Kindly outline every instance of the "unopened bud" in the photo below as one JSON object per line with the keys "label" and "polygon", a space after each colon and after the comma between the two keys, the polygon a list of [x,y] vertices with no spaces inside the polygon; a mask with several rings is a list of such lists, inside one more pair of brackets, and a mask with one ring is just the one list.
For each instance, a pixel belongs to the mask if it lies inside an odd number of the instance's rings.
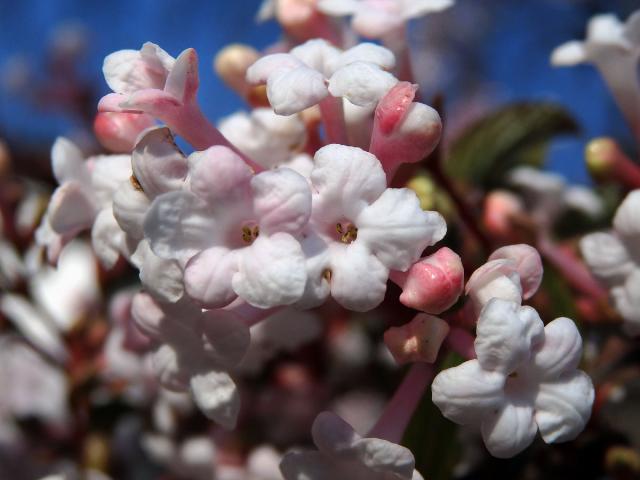
{"label": "unopened bud", "polygon": [[253,48],[249,46],[241,44],[231,44],[222,49],[216,56],[214,60],[214,70],[224,83],[243,97],[246,98],[252,89],[245,80],[247,70],[260,56],[259,52]]}
{"label": "unopened bud", "polygon": [[491,254],[489,260],[505,259],[513,261],[521,283],[523,299],[527,299],[534,295],[538,289],[542,281],[543,273],[543,267],[540,255],[534,247],[526,244],[517,244],[503,247],[498,249]]}
{"label": "unopened bud", "polygon": [[94,123],[94,131],[101,145],[108,150],[115,153],[129,153],[134,149],[137,138],[141,132],[156,124],[152,116],[146,114],[111,112],[101,112],[97,114]]}
{"label": "unopened bud", "polygon": [[585,149],[585,159],[589,172],[596,178],[600,178],[607,177],[610,173],[615,157],[622,152],[616,142],[612,138],[601,137],[593,140],[588,143]]}
{"label": "unopened bud", "polygon": [[483,222],[486,230],[497,238],[504,239],[513,239],[516,234],[513,227],[513,220],[524,212],[524,206],[522,201],[517,195],[505,190],[497,190],[488,194],[485,200]]}
{"label": "unopened bud", "polygon": [[384,341],[394,358],[398,364],[403,364],[411,362],[422,362],[433,363],[436,359],[440,348],[449,331],[449,325],[444,321],[434,316],[422,313],[415,316],[412,321],[400,327],[392,327],[387,330],[384,335]]}
{"label": "unopened bud", "polygon": [[457,301],[464,287],[464,270],[459,256],[447,247],[443,247],[435,253],[417,262],[406,272],[392,272],[391,279],[404,289],[399,299],[405,306],[429,313],[438,314],[448,309]]}
{"label": "unopened bud", "polygon": [[478,315],[482,309],[491,299],[496,298],[515,302],[520,304],[522,300],[522,288],[517,270],[514,262],[506,259],[497,259],[488,262],[477,269],[471,276],[466,286],[466,294],[469,296],[473,306],[475,315]]}

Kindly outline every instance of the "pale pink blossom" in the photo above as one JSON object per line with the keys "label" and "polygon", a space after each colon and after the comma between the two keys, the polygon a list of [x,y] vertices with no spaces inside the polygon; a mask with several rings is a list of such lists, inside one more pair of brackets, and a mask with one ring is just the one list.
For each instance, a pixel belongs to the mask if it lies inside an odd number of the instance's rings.
{"label": "pale pink blossom", "polygon": [[329,294],[346,308],[358,311],[366,311],[376,307],[383,299],[390,270],[406,271],[416,262],[424,249],[442,239],[446,232],[446,225],[440,214],[421,210],[417,196],[412,190],[387,188],[385,175],[380,163],[373,155],[358,148],[339,145],[329,145],[315,152],[315,165],[310,177],[313,192],[313,213],[302,243],[307,259],[308,279],[301,304],[308,306],[321,304]]}
{"label": "pale pink blossom", "polygon": [[511,457],[523,450],[532,442],[538,430],[546,444],[573,440],[584,428],[589,418],[594,397],[594,389],[590,378],[578,368],[582,351],[582,340],[574,323],[568,318],[558,318],[545,326],[534,309],[495,297],[483,308],[478,321],[475,348],[478,358],[441,372],[434,380],[432,386],[433,401],[447,418],[459,424],[480,427],[485,444],[492,455],[502,458]]}
{"label": "pale pink blossom", "polygon": [[406,448],[386,440],[375,438],[363,438],[354,431],[352,427],[339,417],[331,412],[322,412],[315,420],[312,429],[312,437],[318,451],[295,451],[287,453],[284,457],[280,467],[285,480],[324,480],[328,479],[341,480],[422,480],[422,476],[414,469],[415,463],[412,453]]}
{"label": "pale pink blossom", "polygon": [[124,113],[116,112],[99,112],[96,116],[94,122],[94,132],[101,145],[111,152],[118,153],[130,153],[135,146],[136,140],[142,131],[154,125],[155,122],[151,116],[143,114]]}

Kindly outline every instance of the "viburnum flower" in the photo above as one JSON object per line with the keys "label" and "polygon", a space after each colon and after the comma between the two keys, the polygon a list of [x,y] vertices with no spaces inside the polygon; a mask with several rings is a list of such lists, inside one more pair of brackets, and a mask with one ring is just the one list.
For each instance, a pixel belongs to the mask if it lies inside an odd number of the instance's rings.
{"label": "viburnum flower", "polygon": [[215,146],[203,152],[197,152],[189,156],[189,181],[183,190],[160,195],[153,202],[144,222],[144,231],[154,252],[163,258],[178,259],[184,267],[184,284],[188,295],[208,308],[223,307],[239,297],[254,306],[263,308],[291,304],[299,300],[304,290],[306,279],[305,259],[299,241],[295,238],[305,226],[311,213],[311,193],[306,179],[291,169],[281,168],[253,175],[248,165],[235,153],[223,146]]}
{"label": "viburnum flower", "polygon": [[287,453],[282,460],[280,467],[285,480],[399,480],[422,480],[422,476],[414,469],[415,462],[412,453],[406,448],[386,440],[375,438],[363,438],[354,431],[352,427],[339,417],[331,412],[322,412],[315,420],[312,429],[313,440],[318,451],[295,451]]}
{"label": "viburnum flower", "polygon": [[491,454],[501,458],[510,457],[525,449],[533,440],[539,429],[546,444],[573,440],[584,428],[589,418],[594,397],[593,385],[588,375],[577,369],[582,354],[582,339],[573,321],[564,317],[556,319],[545,326],[535,310],[527,306],[522,307],[516,302],[495,298],[489,301],[483,309],[478,320],[475,347],[477,358],[443,371],[437,375],[432,384],[433,401],[447,418],[459,424],[480,427],[485,444]]}
{"label": "viburnum flower", "polygon": [[441,240],[446,232],[446,224],[439,213],[423,211],[414,192],[405,188],[388,188],[384,171],[375,156],[358,148],[339,145],[328,145],[317,151],[314,160],[315,165],[310,176],[313,192],[313,210],[309,226],[305,231],[302,243],[307,259],[308,279],[301,305],[311,306],[320,305],[329,294],[344,307],[358,311],[366,311],[375,307],[383,300],[390,270],[406,271],[416,262],[425,248]]}
{"label": "viburnum flower", "polygon": [[284,116],[278,115],[268,108],[253,109],[250,113],[242,112],[236,113],[222,120],[219,126],[220,132],[242,152],[266,169],[281,165],[285,165],[291,160],[293,156],[301,151],[307,141],[307,131],[304,123],[298,115]]}
{"label": "viburnum flower", "polygon": [[543,171],[530,167],[518,167],[509,173],[508,182],[514,187],[521,191],[528,210],[541,225],[551,225],[564,213],[569,210],[578,211],[589,217],[596,218],[603,213],[603,205],[601,199],[589,188],[580,186],[568,185],[563,177],[557,174]]}
{"label": "viburnum flower", "polygon": [[336,16],[352,16],[351,26],[359,34],[367,38],[380,39],[395,35],[399,31],[404,32],[406,22],[432,12],[442,11],[454,5],[454,0],[318,0],[318,9],[326,14]]}
{"label": "viburnum flower", "polygon": [[95,252],[105,267],[109,268],[114,265],[120,254],[129,255],[124,236],[113,216],[112,203],[114,193],[119,184],[131,176],[130,155],[104,155],[89,157],[86,161],[79,149],[71,142],[64,138],[58,138],[52,149],[52,163],[54,175],[59,184],[51,199],[36,238],[39,243],[47,246],[50,260],[55,262],[62,247],[70,240],[83,231],[91,229],[92,241]]}
{"label": "viburnum flower", "polygon": [[192,302],[185,298],[176,303],[159,303],[146,293],[139,293],[134,297],[132,312],[138,326],[143,332],[158,343],[158,347],[154,354],[153,365],[161,384],[166,388],[175,391],[183,391],[190,390],[196,404],[207,417],[229,429],[235,426],[240,406],[240,401],[236,386],[228,372],[239,364],[246,352],[250,341],[250,331],[240,317],[231,312],[221,310],[211,311],[203,311]]}
{"label": "viburnum flower", "polygon": [[637,64],[640,57],[640,12],[634,12],[624,24],[613,14],[601,14],[593,16],[590,20],[587,27],[587,38],[583,41],[570,41],[556,48],[553,52],[551,58],[552,64],[556,66],[571,66],[583,63],[593,63],[603,77],[632,130],[636,135],[640,135],[640,85],[637,75]]}
{"label": "viburnum flower", "polygon": [[585,260],[593,272],[603,283],[609,287],[614,306],[622,316],[625,321],[624,328],[631,335],[640,334],[640,260],[640,220],[638,213],[640,206],[640,190],[635,190],[629,193],[617,210],[613,220],[613,231],[592,233],[583,237],[580,243],[580,249]]}
{"label": "viburnum flower", "polygon": [[283,53],[268,55],[260,59],[247,70],[247,80],[253,84],[266,84],[268,99],[275,112],[281,115],[291,115],[319,103],[330,95],[334,97],[343,97],[351,103],[361,106],[374,106],[377,102],[398,80],[386,71],[395,65],[394,55],[384,47],[369,43],[363,43],[343,52],[324,40],[314,39],[294,48],[287,54]]}

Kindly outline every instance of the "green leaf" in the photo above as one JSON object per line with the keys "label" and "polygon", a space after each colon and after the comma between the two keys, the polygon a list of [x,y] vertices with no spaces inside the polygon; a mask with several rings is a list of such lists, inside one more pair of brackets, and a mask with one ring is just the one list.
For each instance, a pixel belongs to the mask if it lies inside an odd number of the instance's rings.
{"label": "green leaf", "polygon": [[566,110],[557,104],[545,102],[526,102],[510,104],[492,113],[469,126],[453,144],[445,165],[447,173],[454,178],[485,186],[497,185],[508,170],[516,166],[523,165],[539,166],[543,163],[549,141],[557,135],[578,133],[579,128],[576,122]]}

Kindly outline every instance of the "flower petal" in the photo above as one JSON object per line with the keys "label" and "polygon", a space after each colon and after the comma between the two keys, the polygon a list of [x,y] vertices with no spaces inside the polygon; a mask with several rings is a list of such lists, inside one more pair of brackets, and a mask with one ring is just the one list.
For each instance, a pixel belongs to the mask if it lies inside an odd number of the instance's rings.
{"label": "flower petal", "polygon": [[184,283],[187,294],[192,298],[208,308],[220,308],[232,302],[237,296],[232,287],[232,277],[238,270],[238,253],[224,248],[213,247],[207,249],[191,258],[184,269]]}
{"label": "flower petal", "polygon": [[107,83],[112,90],[117,93],[132,93],[138,90],[149,88],[163,89],[167,75],[175,61],[169,54],[153,43],[146,42],[140,51],[132,50],[120,50],[109,55],[104,59],[103,72]]}
{"label": "flower petal", "polygon": [[311,174],[311,181],[317,193],[314,197],[314,218],[319,217],[323,220],[332,223],[339,221],[341,212],[349,220],[353,221],[367,205],[374,202],[386,190],[386,177],[380,163],[375,156],[358,148],[339,145],[327,145],[317,151],[314,158],[315,166]]}
{"label": "flower petal", "polygon": [[188,171],[187,159],[178,148],[170,131],[167,127],[155,127],[146,130],[140,137],[131,156],[132,171],[145,194],[150,200],[163,193],[181,189]]}
{"label": "flower petal", "polygon": [[71,141],[63,137],[58,137],[53,145],[51,153],[53,174],[59,184],[74,180],[81,184],[89,185],[90,177],[83,155],[79,148]]}
{"label": "flower petal", "polygon": [[143,240],[139,244],[137,249],[132,259],[138,268],[141,282],[144,288],[160,301],[173,303],[178,301],[184,294],[183,273],[177,261],[162,258],[153,253],[147,240]]}
{"label": "flower petal", "polygon": [[320,72],[304,66],[292,70],[276,71],[270,75],[267,84],[267,95],[270,104],[275,112],[280,115],[291,115],[317,104],[329,94],[324,76]]}
{"label": "flower petal", "polygon": [[441,371],[434,379],[432,385],[432,399],[445,417],[461,425],[479,425],[487,411],[497,409],[501,406],[504,400],[504,391],[505,377],[501,373],[484,371],[477,360],[470,360],[458,366]]}
{"label": "flower petal", "polygon": [[437,12],[444,10],[453,6],[454,4],[454,0],[415,0],[405,3],[402,15],[404,19],[408,19],[417,18],[428,13]]}
{"label": "flower petal", "polygon": [[595,232],[582,237],[580,244],[580,248],[582,255],[592,271],[597,277],[611,286],[623,282],[625,278],[629,275],[634,268],[634,264],[625,245],[620,240],[617,236],[603,232]]}
{"label": "flower petal", "polygon": [[591,380],[587,374],[579,370],[559,378],[555,383],[543,383],[535,400],[535,419],[545,442],[549,443],[562,442],[572,440],[583,430],[590,416],[594,397],[594,390]]}
{"label": "flower petal", "polygon": [[345,51],[339,56],[329,62],[329,74],[333,74],[337,69],[358,61],[370,63],[378,66],[385,70],[391,70],[395,67],[396,61],[395,56],[391,50],[376,44],[367,42],[363,42]]}
{"label": "flower petal", "polygon": [[360,6],[360,2],[357,0],[319,0],[317,5],[318,10],[328,15],[337,16],[344,16],[351,15],[357,11]]}
{"label": "flower petal", "polygon": [[484,418],[481,426],[482,436],[487,448],[492,455],[499,458],[510,458],[523,450],[531,444],[538,430],[533,418],[533,410],[532,406],[512,403],[506,403],[498,410],[490,413],[490,415]]}
{"label": "flower petal", "polygon": [[526,244],[518,244],[502,247],[494,251],[490,256],[488,260],[504,259],[513,260],[517,271],[522,289],[522,295],[524,299],[530,298],[538,289],[542,281],[543,273],[543,267],[540,255],[536,249]]}
{"label": "flower petal", "polygon": [[330,78],[328,88],[330,93],[335,97],[344,97],[352,103],[363,107],[375,105],[398,81],[393,75],[381,69],[378,65],[369,62],[357,61],[349,64],[337,70]]}
{"label": "flower petal", "polygon": [[414,474],[415,461],[414,457],[410,450],[400,445],[382,439],[374,438],[365,438],[355,442],[353,448],[357,455],[359,461],[374,472],[392,476],[402,479],[410,480]]}
{"label": "flower petal", "polygon": [[544,329],[545,336],[540,348],[536,350],[533,356],[532,365],[528,368],[533,368],[537,373],[539,377],[548,380],[554,380],[564,373],[570,372],[576,369],[580,361],[582,353],[582,339],[578,330],[574,322],[568,318],[564,317],[560,317],[547,324]]}
{"label": "flower petal", "polygon": [[439,213],[422,210],[417,196],[411,189],[386,189],[374,203],[364,209],[355,221],[358,229],[358,242],[362,241],[383,264],[389,269],[406,270],[419,259],[422,252],[427,246],[432,245],[443,238],[446,232],[446,223]]}
{"label": "flower petal", "polygon": [[229,430],[235,427],[240,407],[240,400],[236,386],[230,376],[225,372],[212,370],[208,372],[195,375],[191,378],[190,385],[195,402],[204,415]]}
{"label": "flower petal", "polygon": [[57,233],[63,235],[74,235],[83,230],[90,228],[94,220],[97,213],[96,206],[93,198],[89,194],[84,186],[76,182],[66,182],[56,190],[51,198],[48,210],[48,216],[51,227]]}
{"label": "flower petal", "polygon": [[311,451],[306,452],[290,452],[285,455],[280,465],[281,472],[285,480],[321,480],[332,479],[341,480],[340,473],[332,463],[332,462],[319,452]]}
{"label": "flower petal", "polygon": [[205,342],[204,348],[206,353],[217,363],[226,368],[230,368],[235,366],[241,362],[250,344],[250,331],[241,318],[229,312],[218,310],[203,313],[201,325]]}
{"label": "flower petal", "polygon": [[100,211],[96,218],[91,231],[92,243],[93,248],[102,265],[107,269],[113,268],[121,253],[127,253],[125,237],[125,233],[121,229],[114,216],[111,208],[105,208]]}
{"label": "flower petal", "polygon": [[196,254],[208,247],[212,233],[215,229],[214,222],[206,210],[204,202],[193,194],[181,191],[177,191],[161,195],[154,200],[145,218],[144,225],[145,236],[149,239],[152,250],[162,258],[177,259],[185,262]]}
{"label": "flower petal", "polygon": [[252,175],[250,167],[243,161],[241,157],[227,147],[221,146],[213,146],[202,152],[195,152],[189,156],[190,173],[189,178],[191,191],[201,198],[212,204],[223,202],[234,202],[237,198],[248,197],[248,190]]}
{"label": "flower petal", "polygon": [[293,234],[300,232],[307,223],[311,213],[311,192],[306,179],[299,174],[288,168],[279,168],[279,169],[260,173],[253,178],[251,182],[254,198],[254,210],[258,219],[261,233],[268,233],[285,232]]}
{"label": "flower petal", "polygon": [[331,294],[335,300],[347,309],[362,312],[371,310],[380,304],[384,298],[389,271],[379,259],[357,241],[345,246],[341,244],[331,248]]}
{"label": "flower petal", "polygon": [[583,42],[579,41],[570,41],[563,44],[554,49],[551,55],[551,64],[554,66],[574,66],[588,61],[588,56]]}
{"label": "flower petal", "polygon": [[522,363],[529,360],[532,348],[544,339],[544,325],[537,312],[529,306],[520,307],[519,303],[493,298],[482,310],[476,329],[477,335],[474,345],[478,360],[484,369],[509,374],[516,370]]}
{"label": "flower petal", "polygon": [[144,237],[143,222],[146,214],[149,209],[151,204],[146,194],[138,189],[130,182],[123,182],[114,194],[113,201],[113,214],[120,227],[128,236],[138,241]]}
{"label": "flower petal", "polygon": [[624,237],[636,237],[640,236],[640,219],[638,213],[640,210],[640,189],[636,189],[627,195],[618,209],[613,220],[613,226],[618,233]]}
{"label": "flower petal", "polygon": [[287,233],[280,232],[270,236],[261,235],[254,241],[252,245],[239,251],[239,269],[232,279],[232,285],[235,292],[248,303],[256,307],[265,308],[282,305],[289,305],[295,303],[303,294],[306,282],[306,276],[305,260],[299,242]]}

